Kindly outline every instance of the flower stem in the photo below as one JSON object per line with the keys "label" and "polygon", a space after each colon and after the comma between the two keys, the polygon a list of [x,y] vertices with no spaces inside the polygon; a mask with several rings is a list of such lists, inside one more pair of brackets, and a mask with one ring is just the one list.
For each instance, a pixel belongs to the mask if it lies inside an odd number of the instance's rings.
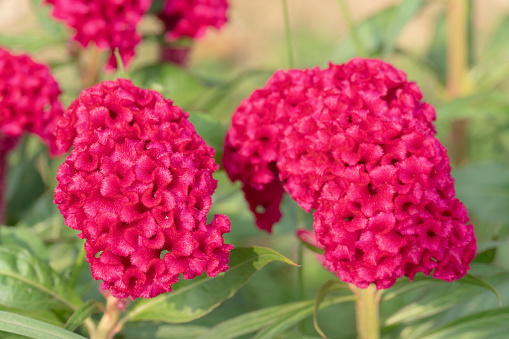
{"label": "flower stem", "polygon": [[103,315],[95,331],[94,335],[91,335],[91,339],[112,339],[116,333],[117,333],[121,330],[122,326],[119,321],[120,316],[122,309],[118,306],[123,302],[118,299],[110,295],[106,297],[106,310]]}
{"label": "flower stem", "polygon": [[380,338],[379,315],[379,302],[380,296],[377,292],[375,284],[371,284],[365,289],[358,288],[353,285],[349,284],[350,287],[356,296],[357,297],[356,304],[356,314],[357,336],[360,339],[376,339]]}
{"label": "flower stem", "polygon": [[286,37],[287,52],[288,58],[288,62],[289,68],[293,68],[294,66],[293,47],[291,33],[289,15],[287,3],[287,0],[282,0],[285,27]]}
{"label": "flower stem", "polygon": [[[467,4],[467,0],[449,0],[447,14],[447,25],[448,30],[447,41],[447,95],[450,100],[468,94],[469,90],[467,75],[468,75],[468,49]],[[467,137],[467,119],[452,121],[452,158],[457,165],[462,163],[466,160],[468,148]]]}
{"label": "flower stem", "polygon": [[340,8],[353,40],[357,51],[357,54],[362,57],[367,57],[368,54],[358,34],[357,28],[353,20],[350,12],[345,0],[338,0]]}

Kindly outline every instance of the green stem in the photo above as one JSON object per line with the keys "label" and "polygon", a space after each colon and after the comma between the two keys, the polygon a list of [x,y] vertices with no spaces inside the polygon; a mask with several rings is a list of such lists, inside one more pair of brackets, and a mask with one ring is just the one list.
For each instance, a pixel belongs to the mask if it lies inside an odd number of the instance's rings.
{"label": "green stem", "polygon": [[287,3],[287,0],[282,0],[285,28],[287,49],[288,61],[289,68],[293,68],[294,66],[293,47],[291,33],[289,15]]}
{"label": "green stem", "polygon": [[[447,95],[450,100],[466,95],[470,92],[467,79],[468,71],[468,29],[467,25],[468,5],[466,0],[449,0],[447,14],[447,25],[448,31],[447,42]],[[463,163],[467,159],[468,147],[467,124],[467,119],[452,121],[452,157],[456,165]]]}
{"label": "green stem", "polygon": [[117,306],[120,300],[110,295],[106,297],[107,302],[106,305],[106,309],[102,317],[97,326],[95,333],[91,335],[91,339],[112,339],[116,333],[117,333],[122,329],[122,325],[119,320],[121,313],[121,309]]}
{"label": "green stem", "polygon": [[345,0],[338,0],[340,8],[351,35],[353,39],[358,55],[362,57],[367,57],[368,55],[367,51],[362,42],[358,34],[357,28],[353,20],[350,12]]}
{"label": "green stem", "polygon": [[380,294],[378,293],[374,284],[371,284],[365,289],[358,288],[352,285],[349,285],[352,290],[357,297],[356,304],[356,315],[357,335],[359,339],[380,339],[379,312],[379,306]]}

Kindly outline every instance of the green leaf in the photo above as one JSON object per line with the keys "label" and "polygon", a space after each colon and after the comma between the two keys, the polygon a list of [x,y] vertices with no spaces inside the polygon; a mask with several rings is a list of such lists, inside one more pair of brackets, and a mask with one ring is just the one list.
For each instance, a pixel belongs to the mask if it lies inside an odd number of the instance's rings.
{"label": "green leaf", "polygon": [[222,322],[203,334],[199,339],[227,339],[236,338],[243,335],[254,332],[272,324],[293,311],[300,310],[304,308],[308,308],[312,306],[314,302],[312,299],[307,301],[303,301],[274,306],[246,313],[231,319]]}
{"label": "green leaf", "polygon": [[[313,305],[297,310],[291,312],[286,315],[256,334],[252,339],[268,339],[273,338],[277,335],[285,331],[294,325],[312,314],[314,310],[314,302]],[[327,307],[331,305],[346,302],[353,301],[357,298],[352,295],[350,296],[345,296],[333,298],[330,299],[325,302],[321,303],[320,309]]]}
{"label": "green leaf", "polygon": [[506,167],[501,164],[495,163],[482,163],[462,167],[453,171],[452,174],[455,179],[455,188],[457,196],[465,205],[469,211],[484,221],[506,224],[509,219],[509,172]]}
{"label": "green leaf", "polygon": [[236,248],[230,252],[230,269],[214,278],[206,278],[195,280],[189,284],[173,291],[148,300],[140,300],[134,304],[121,321],[144,321],[148,320],[172,323],[181,323],[188,322],[206,315],[227,299],[233,296],[250,278],[255,273],[267,264],[274,261],[280,261],[292,265],[297,265],[290,260],[269,248],[258,247]]}
{"label": "green leaf", "polygon": [[343,289],[347,289],[349,288],[347,284],[341,281],[337,280],[329,280],[320,286],[320,287],[315,298],[313,314],[313,323],[314,327],[318,334],[324,338],[326,338],[326,336],[319,326],[317,317],[319,308],[320,305],[326,296],[330,293],[337,290]]}
{"label": "green leaf", "polygon": [[122,338],[131,339],[149,338],[154,339],[195,339],[207,331],[207,327],[192,325],[175,325],[163,324],[148,322],[138,322],[136,323],[129,323],[124,326],[121,332]]}
{"label": "green leaf", "polygon": [[19,50],[30,53],[34,53],[44,48],[51,46],[60,44],[65,43],[66,38],[58,35],[51,36],[46,33],[37,32],[39,33],[25,33],[22,35],[8,36],[4,36],[0,35],[0,45],[1,45],[10,49]]}
{"label": "green leaf", "polygon": [[505,117],[509,111],[509,100],[506,94],[501,92],[494,91],[492,92],[481,92],[465,97],[457,98],[451,101],[437,107],[436,113],[438,122],[444,122],[457,119],[470,118],[479,118],[482,111],[484,118],[486,115],[495,116],[500,116]]}
{"label": "green leaf", "polygon": [[91,315],[98,312],[104,312],[104,305],[99,302],[95,300],[89,300],[81,305],[71,316],[64,325],[64,329],[71,331],[73,331],[79,326],[83,323],[83,321]]}
{"label": "green leaf", "polygon": [[448,310],[464,301],[464,297],[474,291],[474,287],[470,287],[469,285],[463,285],[460,289],[456,284],[455,288],[448,286],[440,291],[436,291],[431,295],[434,296],[423,301],[415,301],[402,308],[387,318],[384,325],[389,326],[402,323],[406,323],[431,316]]}
{"label": "green leaf", "polygon": [[397,297],[405,293],[415,290],[429,286],[434,283],[435,279],[423,279],[425,280],[412,281],[408,281],[400,282],[384,292],[381,297],[382,302],[388,301]]}
{"label": "green leaf", "polygon": [[384,47],[383,52],[384,55],[388,55],[394,51],[398,37],[403,29],[408,23],[419,11],[424,3],[424,0],[403,0],[395,9],[390,21],[385,31],[383,42]]}
{"label": "green leaf", "polygon": [[175,65],[169,64],[158,65],[150,65],[130,72],[129,77],[136,86],[147,88],[160,92],[165,98],[169,98],[177,105],[184,109],[189,104],[205,93],[206,87],[200,81],[187,71]]}
{"label": "green leaf", "polygon": [[188,120],[193,124],[197,132],[205,141],[209,146],[213,147],[216,151],[216,158],[221,157],[223,149],[223,143],[227,129],[218,121],[213,117],[208,114],[201,113],[197,112],[190,112]]}
{"label": "green leaf", "polygon": [[46,261],[49,259],[49,254],[47,249],[42,241],[40,237],[36,237],[32,229],[27,227],[0,227],[0,244],[7,244],[16,245],[24,248],[30,251],[35,254],[40,258]]}
{"label": "green leaf", "polygon": [[487,289],[494,293],[495,295],[498,299],[500,306],[502,306],[502,301],[500,295],[496,289],[491,284],[484,280],[480,278],[467,274],[467,275],[460,279],[459,282],[462,283],[472,284],[473,285],[482,287]]}
{"label": "green leaf", "polygon": [[493,335],[500,334],[495,338],[506,338],[509,327],[509,307],[505,307],[492,310],[485,311],[470,315],[453,321],[418,337],[421,339],[434,339],[467,338],[493,338]]}
{"label": "green leaf", "polygon": [[40,310],[58,308],[65,308],[75,310],[82,304],[81,300],[58,274],[51,269],[46,263],[25,249],[17,246],[9,245],[2,245],[0,248],[0,287],[0,304],[21,309]]}
{"label": "green leaf", "polygon": [[8,312],[0,311],[0,331],[2,331],[22,335],[30,338],[43,339],[54,339],[58,338],[65,339],[84,339],[86,338],[74,333],[53,325],[24,316]]}
{"label": "green leaf", "polygon": [[33,310],[20,309],[11,307],[7,307],[0,305],[0,311],[4,311],[21,315],[25,316],[51,324],[61,327],[63,326],[63,322],[59,318],[54,312],[47,310],[37,310],[31,311]]}

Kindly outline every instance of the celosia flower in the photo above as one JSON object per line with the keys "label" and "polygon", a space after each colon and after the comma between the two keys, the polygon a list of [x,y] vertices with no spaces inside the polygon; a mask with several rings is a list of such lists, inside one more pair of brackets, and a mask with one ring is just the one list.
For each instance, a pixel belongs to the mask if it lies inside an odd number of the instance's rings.
{"label": "celosia flower", "polygon": [[206,272],[212,277],[228,268],[229,252],[233,246],[223,243],[223,234],[231,230],[227,216],[217,215],[207,225],[207,214],[211,206],[211,196],[217,185],[211,174],[219,167],[213,160],[214,150],[199,137],[183,111],[154,91],[137,88],[128,79],[114,82],[104,82],[83,91],[66,112],[58,128],[58,136],[63,137],[62,149],[68,148],[73,141],[73,151],[57,171],[58,186],[55,191],[55,200],[69,227],[81,231],[80,236],[85,239],[86,257],[91,266],[93,278],[102,280],[102,289],[109,289],[115,297],[150,298],[169,291],[181,273],[186,280]]}
{"label": "celosia flower", "polygon": [[135,1],[127,0],[44,0],[48,3],[53,5],[52,15],[56,18],[62,20],[69,26],[76,30],[73,39],[85,47],[92,41],[101,49],[109,49],[113,52],[108,62],[108,68],[116,68],[116,61],[113,51],[118,48],[124,64],[128,64],[129,60],[134,56],[135,51],[135,47],[139,42],[141,38],[136,31],[136,27],[142,17],[148,10],[153,0],[139,0]]}
{"label": "celosia flower", "polygon": [[463,204],[456,199],[446,150],[434,136],[434,108],[421,101],[422,95],[415,83],[408,82],[404,73],[379,60],[355,59],[344,65],[330,65],[327,70],[279,71],[268,82],[264,89],[258,90],[242,103],[233,116],[231,129],[226,136],[224,166],[232,180],[241,180],[252,210],[257,212],[257,225],[269,231],[280,215],[278,208],[283,188],[308,212],[314,209],[314,229],[318,242],[325,251],[326,265],[344,281],[365,289],[372,282],[379,288],[388,288],[403,274],[413,279],[417,271],[450,282],[466,274],[476,249],[474,233]]}
{"label": "celosia flower", "polygon": [[61,92],[57,83],[50,73],[47,66],[34,62],[29,55],[13,55],[0,47],[0,138],[3,151],[10,150],[22,134],[26,132],[37,134],[48,146],[51,155],[58,155],[54,133],[58,119],[63,115],[63,109],[58,97]]}
{"label": "celosia flower", "polygon": [[226,13],[228,6],[227,0],[167,0],[164,6],[163,11],[159,16],[165,25],[166,37],[170,42],[182,37],[201,38],[205,33],[207,28],[211,26],[220,29],[227,21]]}

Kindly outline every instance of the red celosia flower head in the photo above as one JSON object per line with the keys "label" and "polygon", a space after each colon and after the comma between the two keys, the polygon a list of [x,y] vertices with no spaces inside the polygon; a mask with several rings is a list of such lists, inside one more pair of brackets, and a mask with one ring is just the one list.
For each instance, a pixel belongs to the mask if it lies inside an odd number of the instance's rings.
{"label": "red celosia flower head", "polygon": [[47,66],[34,62],[29,55],[13,55],[0,47],[0,134],[4,134],[1,142],[10,144],[7,148],[12,148],[23,132],[35,133],[47,144],[52,155],[58,155],[54,133],[58,119],[62,116],[63,109],[57,97],[61,92],[57,83],[50,73]]}
{"label": "red celosia flower head", "polygon": [[113,52],[117,47],[125,65],[134,55],[134,49],[141,39],[139,35],[136,31],[136,27],[142,17],[149,8],[151,4],[152,0],[138,0],[134,1],[128,0],[46,0],[46,2],[53,5],[52,16],[63,21],[75,30],[74,40],[79,42],[82,46],[86,47],[90,42],[94,42],[101,49],[110,49],[112,54],[108,62],[108,68],[116,68],[116,60]]}
{"label": "red celosia flower head", "polygon": [[66,112],[58,131],[66,148],[72,141],[74,146],[70,155],[58,170],[55,200],[69,227],[81,231],[80,236],[86,240],[85,247],[94,278],[103,280],[101,287],[110,290],[115,297],[123,298],[127,296],[149,298],[169,291],[182,272],[184,279],[190,279],[205,272],[212,277],[227,269],[228,258],[232,245],[224,244],[222,235],[231,229],[227,216],[218,215],[207,225],[207,214],[211,206],[211,196],[217,185],[211,174],[219,167],[213,160],[214,150],[204,142],[187,119],[188,115],[156,92],[135,87],[128,79],[114,82],[104,82],[82,92]]}
{"label": "red celosia flower head", "polygon": [[166,36],[168,40],[172,41],[180,37],[201,38],[205,33],[207,28],[211,26],[219,29],[227,22],[226,13],[228,6],[227,0],[167,0],[162,12],[159,16],[164,23],[167,32]]}
{"label": "red celosia flower head", "polygon": [[344,281],[365,287],[374,282],[378,288],[389,288],[402,274],[412,278],[418,271],[450,282],[465,275],[476,249],[475,238],[464,206],[456,199],[446,150],[434,136],[435,130],[432,124],[436,114],[431,106],[421,101],[422,95],[415,83],[408,82],[404,73],[381,61],[357,58],[344,65],[331,65],[325,70],[317,69],[276,73],[263,89],[255,91],[235,112],[225,143],[224,166],[232,180],[242,180],[246,197],[257,218],[257,226],[268,231],[280,217],[279,206],[284,188],[306,211],[314,210],[314,228],[317,240],[325,252],[326,265]]}

